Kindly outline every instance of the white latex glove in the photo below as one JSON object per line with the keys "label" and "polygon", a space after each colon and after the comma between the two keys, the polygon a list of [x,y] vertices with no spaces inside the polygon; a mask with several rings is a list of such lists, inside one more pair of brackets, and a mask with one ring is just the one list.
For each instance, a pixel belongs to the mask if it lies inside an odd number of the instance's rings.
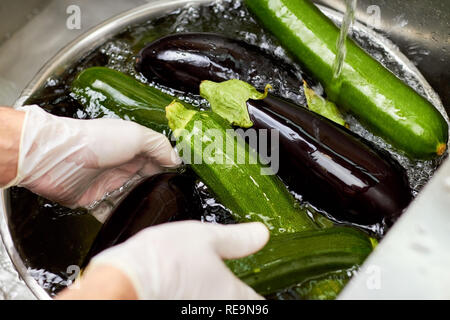
{"label": "white latex glove", "polygon": [[17,177],[4,188],[16,185],[24,187],[42,196],[72,208],[79,207],[86,207],[94,202],[102,199],[105,194],[119,188],[132,178],[149,176],[169,168],[178,166],[181,161],[168,140],[165,136],[132,122],[113,119],[79,120],[53,116],[37,106],[26,106],[18,109],[26,112],[22,133]]}
{"label": "white latex glove", "polygon": [[191,221],[169,223],[145,229],[125,242],[102,252],[91,260],[88,269],[100,265],[113,267],[123,272],[131,281],[139,299],[263,299],[260,295],[237,278],[224,264],[223,259],[234,259],[243,257],[259,251],[267,242],[269,238],[269,231],[262,223],[251,223],[231,225],[221,225]]}

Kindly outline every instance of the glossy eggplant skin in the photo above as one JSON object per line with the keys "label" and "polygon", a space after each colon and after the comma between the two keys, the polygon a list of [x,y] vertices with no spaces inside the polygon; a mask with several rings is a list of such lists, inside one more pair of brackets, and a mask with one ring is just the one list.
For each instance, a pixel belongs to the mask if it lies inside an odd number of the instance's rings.
{"label": "glossy eggplant skin", "polygon": [[[182,33],[167,36],[154,41],[141,50],[136,61],[136,70],[140,72],[148,79],[158,78],[159,82],[172,88],[183,91],[198,94],[201,81],[208,80],[219,82],[232,79],[240,79],[253,85],[259,89],[263,89],[267,82],[255,81],[261,76],[258,70],[273,70],[277,73],[281,73],[288,86],[292,88],[301,88],[303,79],[301,75],[294,72],[292,67],[273,56],[265,52],[258,47],[239,40],[228,38],[218,34],[210,33]],[[276,88],[276,83],[270,83]],[[309,83],[313,80],[307,79]]]}
{"label": "glossy eggplant skin", "polygon": [[412,196],[405,170],[385,152],[377,149],[369,143],[346,129],[304,108],[299,107],[279,98],[270,96],[263,100],[249,100],[246,104],[255,129],[274,129],[279,131],[280,170],[278,174],[292,189],[314,205],[325,210],[338,220],[351,222],[363,225],[370,225],[384,221],[390,225],[399,216],[412,200]]}
{"label": "glossy eggplant skin", "polygon": [[202,211],[201,202],[196,194],[195,187],[196,180],[193,176],[175,173],[163,173],[151,177],[143,181],[130,192],[117,207],[106,221],[100,230],[85,260],[85,266],[93,256],[108,248],[121,243],[125,241],[140,231],[148,227],[172,221],[194,219],[198,219],[201,215]]}

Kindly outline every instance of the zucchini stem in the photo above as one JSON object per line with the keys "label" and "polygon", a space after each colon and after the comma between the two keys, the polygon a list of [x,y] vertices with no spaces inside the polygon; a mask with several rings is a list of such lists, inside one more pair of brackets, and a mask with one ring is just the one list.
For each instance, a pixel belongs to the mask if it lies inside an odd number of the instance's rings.
{"label": "zucchini stem", "polygon": [[175,100],[166,107],[166,117],[167,117],[170,129],[173,131],[173,135],[177,138],[179,137],[180,133],[186,126],[192,118],[197,112],[193,110],[188,109],[179,102]]}

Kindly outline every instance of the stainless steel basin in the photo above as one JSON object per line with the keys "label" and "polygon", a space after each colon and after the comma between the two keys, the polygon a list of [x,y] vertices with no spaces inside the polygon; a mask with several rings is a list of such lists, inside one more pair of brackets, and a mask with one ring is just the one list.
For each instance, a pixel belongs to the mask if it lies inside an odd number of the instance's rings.
{"label": "stainless steel basin", "polygon": [[[119,15],[106,21],[88,32],[68,45],[46,64],[23,91],[15,105],[21,105],[29,96],[40,88],[49,77],[60,74],[70,65],[88,52],[104,42],[130,24],[144,21],[152,17],[190,3],[198,4],[212,2],[209,0],[172,0],[168,1],[154,1]],[[9,200],[9,190],[0,190],[0,230],[7,250],[16,268],[27,285],[38,299],[49,299],[49,294],[27,273],[27,267],[22,260],[16,249],[8,227],[8,216],[13,212]],[[446,223],[450,223],[450,217],[447,221],[441,213],[442,209],[431,194],[445,192],[445,187],[439,182],[431,191],[425,190],[424,194],[420,197],[422,213],[432,209],[431,217],[435,211],[439,217],[441,224],[432,225],[439,230]],[[436,103],[441,104],[438,97],[417,70],[412,63],[409,66],[414,74],[424,83],[428,98]],[[355,298],[354,294],[364,297],[364,290],[358,285],[358,281],[364,281],[364,275],[356,277],[351,286],[355,287],[354,291],[345,290],[346,297]],[[450,162],[447,162],[434,179],[441,181],[447,181],[446,175],[450,175]],[[421,212],[411,215],[405,214],[401,221],[408,221],[410,215],[413,224],[419,221],[423,225]],[[375,260],[376,265],[385,263],[390,258],[384,254],[379,260]],[[395,226],[391,232],[393,237],[397,234],[403,234],[404,229],[398,231]],[[328,4],[337,5],[332,1],[321,1]],[[391,44],[387,43],[395,52],[396,48]],[[329,10],[327,14],[335,14]],[[427,194],[431,200],[427,202]],[[443,252],[441,257],[447,257]],[[384,253],[389,254],[387,248]],[[386,243],[390,240],[388,236]],[[374,263],[372,258],[370,263]],[[449,262],[446,266],[450,267]],[[450,240],[450,235],[447,240]]]}

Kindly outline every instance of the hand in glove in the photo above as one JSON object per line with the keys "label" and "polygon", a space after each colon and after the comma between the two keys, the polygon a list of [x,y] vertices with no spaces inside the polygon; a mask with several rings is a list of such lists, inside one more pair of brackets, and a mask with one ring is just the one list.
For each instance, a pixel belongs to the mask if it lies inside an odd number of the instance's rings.
{"label": "hand in glove", "polygon": [[121,187],[129,180],[138,176],[146,177],[178,165],[182,162],[172,148],[170,143],[166,137],[151,130],[131,122],[113,119],[79,120],[53,116],[37,106],[28,106],[18,109],[26,112],[22,131],[16,178],[5,187],[17,185],[24,187],[42,196],[72,208],[88,206],[94,202],[102,199],[105,194]]}
{"label": "hand in glove", "polygon": [[[237,278],[223,263],[223,259],[234,259],[244,257],[261,249],[267,242],[269,238],[269,231],[262,223],[252,223],[232,225],[220,225],[190,221],[169,223],[148,228],[121,244],[106,250],[93,258],[79,284],[79,290],[66,290],[61,297],[67,299],[96,299],[103,298],[107,299],[136,297],[140,299],[263,299],[257,293]],[[99,282],[98,278],[110,273],[112,268],[121,272],[112,276]],[[117,285],[121,275],[130,280]],[[127,283],[133,294],[124,292]],[[108,282],[108,289],[104,288],[103,282]]]}

